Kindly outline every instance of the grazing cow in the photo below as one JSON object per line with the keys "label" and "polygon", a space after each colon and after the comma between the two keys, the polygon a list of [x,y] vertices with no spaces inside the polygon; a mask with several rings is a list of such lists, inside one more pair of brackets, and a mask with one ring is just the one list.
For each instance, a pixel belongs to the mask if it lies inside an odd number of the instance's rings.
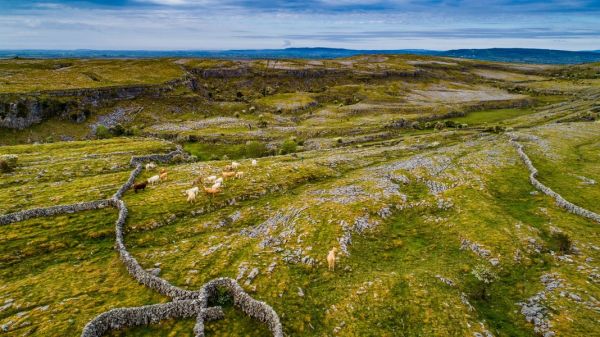
{"label": "grazing cow", "polygon": [[202,176],[197,177],[192,183],[192,186],[198,185],[203,183],[203,179]]}
{"label": "grazing cow", "polygon": [[159,176],[160,180],[162,181],[166,181],[168,177],[168,172],[164,171],[166,172],[162,172]]}
{"label": "grazing cow", "polygon": [[152,163],[148,163],[145,165],[145,169],[148,170],[152,170],[156,168],[156,164],[155,164],[151,162]]}
{"label": "grazing cow", "polygon": [[257,166],[257,160],[255,159],[253,159],[251,163],[252,166]]}
{"label": "grazing cow", "polygon": [[219,193],[221,191],[217,188],[210,188],[204,187],[204,191],[211,197]]}
{"label": "grazing cow", "polygon": [[240,179],[244,177],[244,173],[243,171],[239,171],[235,173],[235,177],[236,179]]}
{"label": "grazing cow", "polygon": [[238,162],[233,161],[231,164],[231,168],[234,170],[236,170],[242,165]]}
{"label": "grazing cow", "polygon": [[335,266],[336,258],[335,254],[337,250],[337,248],[335,247],[330,250],[327,256],[328,268],[330,271],[334,271],[335,270]]}
{"label": "grazing cow", "polygon": [[223,178],[227,178],[234,177],[236,173],[235,171],[223,171],[222,174]]}
{"label": "grazing cow", "polygon": [[136,183],[132,186],[133,188],[135,193],[137,193],[138,190],[144,190],[146,187],[148,183],[148,181],[145,181],[140,183]]}
{"label": "grazing cow", "polygon": [[147,179],[147,183],[151,185],[153,185],[157,184],[160,180],[160,176],[159,175],[155,175]]}
{"label": "grazing cow", "polygon": [[190,203],[194,203],[196,199],[196,196],[199,191],[199,187],[195,187],[185,191],[185,192],[187,196],[187,202]]}
{"label": "grazing cow", "polygon": [[213,175],[208,177],[205,180],[210,183],[212,183],[216,182],[217,178],[217,176]]}
{"label": "grazing cow", "polygon": [[222,181],[220,182],[215,182],[211,187],[211,189],[217,189],[221,187],[222,185]]}

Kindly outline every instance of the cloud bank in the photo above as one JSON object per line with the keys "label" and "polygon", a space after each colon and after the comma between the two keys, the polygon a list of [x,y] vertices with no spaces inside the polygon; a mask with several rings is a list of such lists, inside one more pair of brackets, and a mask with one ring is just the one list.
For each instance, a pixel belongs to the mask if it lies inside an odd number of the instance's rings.
{"label": "cloud bank", "polygon": [[0,1],[0,49],[126,49],[171,50],[280,48],[290,46],[319,46],[364,49],[441,49],[507,47],[544,48],[575,50],[600,49],[600,1],[567,0],[496,0],[486,1],[464,0],[382,0],[294,0],[288,1],[210,0],[22,0],[18,1]]}

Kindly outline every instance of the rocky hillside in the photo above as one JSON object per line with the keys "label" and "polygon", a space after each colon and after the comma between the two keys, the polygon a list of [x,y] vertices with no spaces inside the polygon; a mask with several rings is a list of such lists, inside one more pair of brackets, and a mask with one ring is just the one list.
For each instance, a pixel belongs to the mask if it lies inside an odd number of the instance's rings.
{"label": "rocky hillside", "polygon": [[[117,92],[123,88],[144,87],[138,96],[107,95],[82,120],[72,120],[59,112],[43,116],[28,128],[0,128],[0,200],[11,200],[0,204],[0,326],[6,336],[168,336],[172,335],[249,336],[588,336],[600,333],[599,219],[600,143],[600,83],[591,74],[595,66],[557,67],[487,63],[443,58],[386,56],[314,61],[220,61],[195,59],[159,60],[159,64],[176,64],[181,73],[158,84],[140,81],[119,86],[60,88],[80,92]],[[205,193],[210,176],[236,171],[237,177],[226,178],[216,193]],[[24,90],[13,97],[32,101],[49,93]],[[134,192],[133,185],[153,180],[164,169],[168,175]],[[335,247],[335,269],[331,269],[326,258]],[[192,186],[200,188],[194,200],[188,200]],[[84,107],[88,95],[71,95],[82,102]]]}

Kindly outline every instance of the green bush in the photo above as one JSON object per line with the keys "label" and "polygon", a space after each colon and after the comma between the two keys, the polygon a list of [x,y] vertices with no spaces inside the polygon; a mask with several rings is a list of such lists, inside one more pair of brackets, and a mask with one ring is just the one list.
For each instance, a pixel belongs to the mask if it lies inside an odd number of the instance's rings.
{"label": "green bush", "polygon": [[172,162],[177,163],[181,163],[185,161],[185,157],[181,154],[176,154],[174,157],[173,155]]}
{"label": "green bush", "polygon": [[1,156],[0,157],[0,172],[5,173],[13,172],[17,165],[18,157],[15,155],[3,155]]}
{"label": "green bush", "polygon": [[266,155],[268,151],[267,147],[264,143],[256,141],[248,141],[245,145],[244,150],[245,156],[248,158],[254,158],[261,157]]}
{"label": "green bush", "polygon": [[112,135],[108,128],[102,125],[98,125],[96,129],[96,137],[99,139],[106,139],[111,137]]}
{"label": "green bush", "polygon": [[280,148],[280,153],[283,154],[287,154],[296,152],[297,147],[297,143],[294,140],[290,139],[286,139],[282,144]]}
{"label": "green bush", "polygon": [[571,252],[572,248],[572,242],[570,238],[567,234],[560,232],[556,232],[551,234],[549,241],[549,249],[558,252],[562,254],[567,254]]}
{"label": "green bush", "polygon": [[485,132],[500,133],[504,132],[506,127],[498,125],[493,125],[495,126],[490,126],[484,129]]}
{"label": "green bush", "polygon": [[472,277],[467,279],[466,285],[467,285],[468,292],[471,298],[478,300],[487,301],[489,298],[489,289],[491,285],[498,277],[488,266],[484,265],[478,265],[473,268],[471,272]]}
{"label": "green bush", "polygon": [[412,122],[411,125],[412,128],[418,130],[423,130],[423,128],[424,128],[422,124],[416,121],[414,122]]}
{"label": "green bush", "polygon": [[121,124],[116,124],[118,125],[113,126],[108,129],[110,133],[114,136],[121,136],[126,134],[126,130],[125,129]]}
{"label": "green bush", "polygon": [[445,128],[446,127],[445,123],[440,122],[436,122],[434,128],[436,130],[441,130]]}
{"label": "green bush", "polygon": [[457,127],[457,125],[454,121],[450,120],[448,120],[444,122],[445,126],[449,128],[453,128]]}

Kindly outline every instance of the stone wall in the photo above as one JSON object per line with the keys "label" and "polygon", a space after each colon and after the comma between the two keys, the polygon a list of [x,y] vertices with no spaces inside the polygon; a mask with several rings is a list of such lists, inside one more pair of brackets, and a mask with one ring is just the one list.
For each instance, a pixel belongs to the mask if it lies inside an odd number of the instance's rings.
{"label": "stone wall", "polygon": [[83,202],[74,204],[54,206],[45,208],[38,208],[11,213],[0,216],[0,225],[5,225],[26,220],[31,218],[40,217],[49,217],[62,214],[66,214],[89,210],[101,209],[106,207],[111,206],[111,201],[106,199],[102,200],[87,202]]}
{"label": "stone wall", "polygon": [[[86,324],[81,335],[83,337],[100,337],[112,330],[130,327],[160,323],[160,320],[186,318],[196,318],[202,321],[209,320],[223,319],[224,315],[220,307],[207,308],[202,304],[200,300],[186,300],[161,304],[150,305],[133,308],[121,308],[113,309],[98,316]],[[203,323],[202,328],[194,330],[197,337],[204,336]]]}
{"label": "stone wall", "polygon": [[530,173],[529,177],[530,181],[534,187],[550,197],[554,198],[557,205],[572,213],[592,220],[600,223],[600,215],[598,214],[578,206],[566,200],[562,196],[543,184],[537,179],[538,171],[534,166],[530,159],[523,150],[523,145],[519,143],[514,139],[511,139],[510,142],[516,149],[520,157],[528,169]]}
{"label": "stone wall", "polygon": [[185,155],[180,147],[167,154],[155,154],[130,158],[130,164],[135,166],[128,179],[114,195],[111,199],[34,209],[4,215],[0,216],[0,226],[36,217],[47,217],[62,214],[111,207],[118,209],[119,213],[115,225],[116,249],[129,274],[141,284],[173,300],[167,303],[130,308],[117,308],[101,314],[86,324],[82,332],[81,337],[96,337],[105,335],[112,330],[130,327],[157,323],[164,319],[187,318],[196,317],[196,324],[194,328],[194,335],[198,337],[204,337],[204,320],[222,319],[224,315],[220,307],[208,307],[209,299],[214,298],[218,295],[218,289],[223,289],[231,295],[235,306],[250,317],[266,324],[274,337],[283,337],[283,329],[278,315],[270,306],[249,296],[234,279],[226,278],[219,278],[209,281],[198,291],[186,290],[173,285],[167,281],[146,271],[127,250],[124,241],[124,227],[128,214],[128,210],[122,196],[131,186],[143,168],[143,163],[152,161],[165,163],[171,161],[176,155]]}

